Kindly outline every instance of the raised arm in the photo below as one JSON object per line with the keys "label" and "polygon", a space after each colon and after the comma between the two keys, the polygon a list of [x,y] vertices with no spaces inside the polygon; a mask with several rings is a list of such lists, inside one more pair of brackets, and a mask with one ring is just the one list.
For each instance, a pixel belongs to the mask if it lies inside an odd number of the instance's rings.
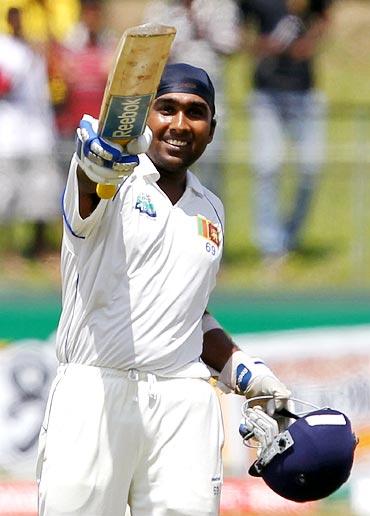
{"label": "raised arm", "polygon": [[100,137],[97,133],[97,129],[98,121],[89,115],[84,115],[77,130],[77,140],[76,157],[78,164],[77,173],[79,196],[79,209],[81,218],[85,219],[92,213],[99,203],[99,198],[96,192],[97,183],[118,185],[122,183],[127,176],[131,174],[139,162],[137,154],[147,150],[151,141],[151,132],[149,128],[145,130],[144,134],[133,140],[124,149],[120,146],[107,141]]}
{"label": "raised arm", "polygon": [[78,164],[77,170],[77,174],[79,194],[79,210],[81,218],[84,219],[88,217],[94,210],[97,206],[100,200],[96,192],[96,188],[97,184],[88,178],[88,177]]}

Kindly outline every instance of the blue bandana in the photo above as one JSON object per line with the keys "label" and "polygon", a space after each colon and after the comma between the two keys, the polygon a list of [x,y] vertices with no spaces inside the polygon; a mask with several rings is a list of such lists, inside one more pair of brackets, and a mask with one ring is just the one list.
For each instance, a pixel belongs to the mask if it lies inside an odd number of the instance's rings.
{"label": "blue bandana", "polygon": [[189,93],[197,95],[204,99],[211,109],[212,117],[215,113],[215,92],[214,87],[210,78],[206,71],[201,68],[195,67],[191,65],[183,63],[175,63],[166,65],[157,91],[156,98],[167,93]]}

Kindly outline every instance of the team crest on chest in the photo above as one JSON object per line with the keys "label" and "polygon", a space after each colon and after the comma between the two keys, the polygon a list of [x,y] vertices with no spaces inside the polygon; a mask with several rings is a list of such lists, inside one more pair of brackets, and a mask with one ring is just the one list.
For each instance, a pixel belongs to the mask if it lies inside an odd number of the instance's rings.
{"label": "team crest on chest", "polygon": [[204,217],[198,214],[197,219],[198,234],[209,240],[215,244],[215,245],[219,246],[220,242],[219,230],[217,226],[210,221]]}
{"label": "team crest on chest", "polygon": [[157,215],[155,208],[153,204],[149,195],[149,194],[144,193],[140,193],[137,197],[135,205],[135,209],[139,209],[140,213],[144,213],[148,215],[150,217],[155,218]]}

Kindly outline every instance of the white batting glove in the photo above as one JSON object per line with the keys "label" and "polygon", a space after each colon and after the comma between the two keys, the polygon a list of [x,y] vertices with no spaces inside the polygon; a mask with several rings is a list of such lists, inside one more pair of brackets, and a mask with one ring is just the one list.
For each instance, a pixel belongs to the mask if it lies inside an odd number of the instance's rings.
{"label": "white batting glove", "polygon": [[[281,431],[275,419],[266,414],[261,407],[257,406],[253,408],[245,408],[244,406],[242,410],[244,418],[239,427],[239,432],[243,438],[244,444],[257,449],[257,454],[258,460],[254,463],[253,468],[258,474],[262,467],[266,466],[277,454],[280,454],[293,445],[294,442],[288,430]],[[249,439],[253,439],[257,442],[257,446],[253,446],[248,443]]]}
{"label": "white batting glove", "polygon": [[239,432],[245,440],[252,438],[259,442],[260,446],[265,447],[271,445],[274,439],[279,433],[278,425],[275,419],[265,413],[260,406],[257,406],[252,408],[243,409],[243,414],[244,418],[241,423],[239,428]]}
{"label": "white batting glove", "polygon": [[151,129],[147,126],[146,126],[143,134],[137,138],[133,139],[126,145],[126,149],[129,154],[135,154],[146,153],[150,146],[152,139],[153,135]]}
{"label": "white batting glove", "polygon": [[84,172],[93,182],[103,184],[112,184],[117,185],[121,184],[126,177],[131,174],[139,162],[137,153],[144,152],[148,149],[151,142],[151,132],[148,127],[144,134],[129,142],[125,149],[120,145],[108,142],[99,136],[97,132],[98,126],[98,120],[89,115],[85,114],[80,122],[80,126],[77,130],[77,145],[76,154],[79,165]]}
{"label": "white batting glove", "polygon": [[248,398],[264,396],[272,396],[272,398],[266,405],[266,409],[269,415],[272,415],[283,408],[288,408],[288,401],[291,396],[291,392],[286,387],[273,373],[264,363],[260,358],[253,358],[240,351],[236,351],[231,356],[220,373],[218,381],[230,388],[235,393],[244,395]]}

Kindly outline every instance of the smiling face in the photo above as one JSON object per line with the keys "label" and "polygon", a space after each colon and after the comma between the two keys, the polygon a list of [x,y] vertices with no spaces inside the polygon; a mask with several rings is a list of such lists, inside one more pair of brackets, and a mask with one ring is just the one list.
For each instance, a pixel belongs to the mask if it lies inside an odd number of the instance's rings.
{"label": "smiling face", "polygon": [[147,154],[161,173],[184,173],[202,154],[207,146],[212,140],[215,127],[215,122],[212,116],[211,111],[206,101],[198,95],[187,93],[167,93],[155,99],[148,118],[148,124],[153,133],[153,139]]}

